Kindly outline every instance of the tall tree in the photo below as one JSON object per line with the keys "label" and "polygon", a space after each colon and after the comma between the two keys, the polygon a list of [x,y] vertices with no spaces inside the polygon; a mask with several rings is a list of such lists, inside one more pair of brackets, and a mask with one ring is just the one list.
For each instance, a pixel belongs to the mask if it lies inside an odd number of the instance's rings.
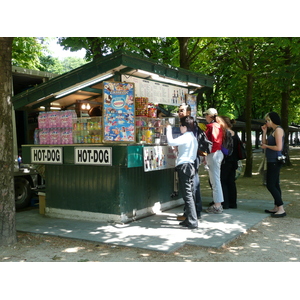
{"label": "tall tree", "polygon": [[[296,37],[277,37],[273,38],[264,38],[264,45],[266,53],[258,63],[259,65],[263,66],[261,74],[257,75],[256,89],[257,99],[255,107],[256,115],[260,115],[261,119],[267,111],[275,111],[281,115],[282,124],[281,124],[285,132],[285,145],[286,151],[288,154],[289,144],[289,125],[293,122],[299,122],[299,91],[300,67],[299,63],[300,55],[300,39]],[[287,165],[292,165],[287,154]]]}
{"label": "tall tree", "polygon": [[193,67],[192,66],[198,58],[200,54],[208,48],[210,44],[212,44],[214,39],[212,38],[204,38],[196,37],[198,38],[184,37],[177,37],[179,44],[179,61],[180,67],[189,70]]}
{"label": "tall tree", "polygon": [[11,66],[12,54],[12,48],[13,38],[7,37],[0,37],[0,162],[0,180],[1,184],[0,207],[0,245],[8,245],[16,243],[17,239],[16,235],[15,216],[14,178],[13,175],[13,156],[12,111],[12,70]]}
{"label": "tall tree", "polygon": [[[230,68],[231,74],[229,85],[224,89],[230,90],[230,81],[234,82],[237,78],[238,85],[235,84],[236,90],[240,90],[241,87],[244,87],[243,95],[243,104],[244,110],[240,111],[243,115],[246,125],[246,147],[247,153],[246,166],[244,174],[245,177],[252,177],[252,132],[251,127],[254,86],[257,74],[261,71],[258,62],[263,52],[261,45],[261,40],[258,38],[227,38],[223,39],[220,39],[220,44],[228,50],[226,56],[229,55],[231,64],[232,64]],[[232,90],[229,94],[233,95]],[[230,100],[233,102],[234,98]]]}
{"label": "tall tree", "polygon": [[[254,57],[255,51],[255,44],[251,41],[248,45],[246,45],[247,49],[245,53],[239,55],[239,63],[237,60],[237,64],[245,73],[247,84],[246,95],[245,104],[246,102],[245,108],[246,107],[245,111],[246,125],[246,147],[247,153],[246,166],[244,174],[245,177],[251,177],[252,175],[252,132],[251,128],[252,116],[252,105],[253,93],[254,77],[253,70],[255,61]],[[240,52],[238,46],[236,50],[238,54]]]}
{"label": "tall tree", "polygon": [[[277,75],[274,79],[274,84],[278,83],[277,84],[277,88],[281,97],[281,105],[280,110],[281,114],[282,126],[285,132],[285,143],[286,153],[288,153],[289,137],[289,126],[291,122],[290,113],[290,105],[293,91],[299,86],[299,81],[300,67],[299,63],[300,39],[297,37],[285,37],[287,38],[273,39],[275,49],[278,50],[277,67],[276,73]],[[291,166],[291,163],[288,154],[287,164]],[[292,109],[295,111],[295,108]],[[299,100],[298,103],[299,106]]]}

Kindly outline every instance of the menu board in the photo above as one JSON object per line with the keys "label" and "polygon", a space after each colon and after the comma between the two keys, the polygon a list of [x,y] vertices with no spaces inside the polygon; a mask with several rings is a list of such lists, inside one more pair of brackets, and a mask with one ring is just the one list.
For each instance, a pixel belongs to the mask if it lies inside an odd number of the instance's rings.
{"label": "menu board", "polygon": [[150,102],[154,103],[178,106],[185,101],[185,96],[188,92],[187,88],[180,87],[163,83],[144,79],[132,76],[122,75],[122,82],[130,82],[135,84],[135,97],[148,97],[149,101]]}
{"label": "menu board", "polygon": [[103,90],[104,94],[103,107],[103,127],[104,129],[103,142],[135,142],[135,126],[134,118],[135,114],[134,99],[134,83],[114,82],[104,82],[104,86]]}

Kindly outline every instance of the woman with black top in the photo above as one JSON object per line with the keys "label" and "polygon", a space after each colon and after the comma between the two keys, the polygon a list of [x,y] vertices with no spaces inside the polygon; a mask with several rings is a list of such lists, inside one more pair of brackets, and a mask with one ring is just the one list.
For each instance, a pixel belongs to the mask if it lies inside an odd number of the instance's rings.
{"label": "woman with black top", "polygon": [[224,121],[224,127],[229,130],[232,136],[233,142],[233,153],[229,156],[225,156],[221,165],[221,182],[223,193],[224,202],[222,203],[223,209],[237,208],[237,196],[236,181],[235,183],[236,177],[236,170],[238,167],[238,143],[240,139],[236,133],[232,129],[232,123],[236,122],[225,116],[220,116]]}
{"label": "woman with black top", "polygon": [[[267,167],[266,180],[266,184],[269,191],[274,199],[274,208],[271,210],[265,210],[266,213],[271,213],[271,216],[277,218],[286,216],[286,213],[284,209],[283,204],[280,186],[280,180],[279,180],[282,163],[278,158],[282,156],[282,151],[284,144],[284,132],[280,125],[281,121],[279,115],[275,112],[270,112],[265,116],[266,124],[261,127],[262,131],[263,131],[261,148],[266,150]],[[272,129],[271,133],[267,138],[267,129],[268,127]]]}

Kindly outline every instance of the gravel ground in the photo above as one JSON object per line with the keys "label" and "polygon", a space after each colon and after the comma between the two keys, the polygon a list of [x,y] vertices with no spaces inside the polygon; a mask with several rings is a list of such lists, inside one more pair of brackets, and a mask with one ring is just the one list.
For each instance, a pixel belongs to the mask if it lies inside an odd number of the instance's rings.
{"label": "gravel ground", "polygon": [[[159,252],[126,247],[122,247],[70,239],[18,232],[18,243],[12,246],[0,247],[0,262],[300,262],[300,201],[300,185],[299,181],[300,169],[300,147],[291,148],[290,154],[293,167],[283,167],[281,174],[281,186],[283,194],[283,200],[290,203],[285,207],[288,217],[276,219],[269,217],[232,242],[219,249],[190,246],[186,245],[175,252],[167,254]],[[270,206],[265,208],[270,210],[273,206],[272,198],[262,182],[262,176],[257,172],[262,156],[258,151],[254,154],[253,167],[253,176],[249,178],[241,177],[237,180],[238,198],[245,199],[257,199],[270,200]],[[207,172],[200,168],[202,196],[210,196],[211,192],[207,182]]]}

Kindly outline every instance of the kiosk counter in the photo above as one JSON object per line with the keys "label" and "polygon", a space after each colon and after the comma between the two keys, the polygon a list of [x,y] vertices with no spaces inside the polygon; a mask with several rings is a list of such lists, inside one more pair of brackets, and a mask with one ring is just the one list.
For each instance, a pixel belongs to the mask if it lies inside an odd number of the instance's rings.
{"label": "kiosk counter", "polygon": [[[76,218],[74,219],[126,222],[155,213],[159,210],[167,209],[183,203],[179,196],[174,197],[174,153],[170,146],[159,146],[100,144],[88,145],[23,145],[23,159],[25,163],[40,164],[45,165],[46,194],[46,203],[45,214],[51,217]],[[143,151],[155,153],[155,158],[147,160],[143,158]],[[162,160],[160,155],[164,150],[169,157],[168,162],[164,161],[159,166],[157,162]]]}

